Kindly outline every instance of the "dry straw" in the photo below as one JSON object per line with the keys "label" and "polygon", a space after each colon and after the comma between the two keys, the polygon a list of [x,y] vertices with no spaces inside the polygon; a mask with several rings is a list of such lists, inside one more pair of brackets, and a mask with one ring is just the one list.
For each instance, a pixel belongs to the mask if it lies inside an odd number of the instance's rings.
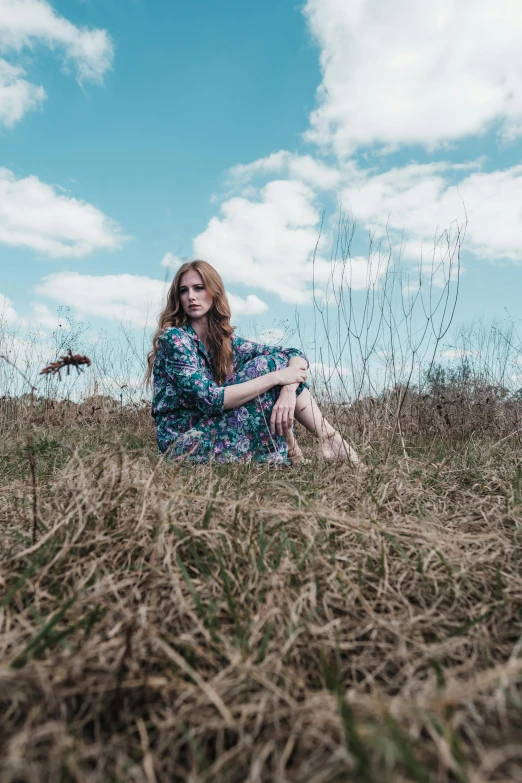
{"label": "dry straw", "polygon": [[[493,446],[500,429],[511,427],[510,414],[498,404],[495,422],[471,442],[440,422],[438,438],[418,427],[432,417],[404,416],[403,431],[409,454],[407,473],[400,443],[385,465],[388,440],[380,437],[378,412],[367,476],[362,479],[348,468],[317,463],[297,469],[269,470],[246,465],[190,468],[157,462],[148,410],[99,410],[85,418],[81,405],[35,410],[35,452],[38,460],[40,537],[33,545],[27,466],[12,417],[1,419],[4,448],[1,503],[0,713],[2,717],[0,780],[5,781],[315,781],[506,781],[520,778],[521,678],[520,466],[516,439]],[[357,442],[357,421],[346,408],[339,414]],[[304,451],[313,454],[313,445],[302,438]]]}
{"label": "dry straw", "polygon": [[[346,465],[318,462],[313,444],[301,430],[296,434],[311,464],[276,470],[245,464],[191,467],[158,459],[149,407],[110,403],[100,395],[80,403],[32,397],[30,454],[26,437],[28,411],[22,397],[0,399],[0,783],[88,782],[147,783],[304,783],[396,783],[504,783],[522,780],[522,524],[521,399],[505,389],[491,362],[462,363],[451,371],[433,364],[433,343],[423,342],[406,307],[402,328],[392,298],[398,282],[390,277],[368,294],[362,325],[343,298],[338,303],[345,327],[330,330],[327,309],[321,311],[330,337],[323,365],[346,329],[354,368],[361,367],[359,393],[345,405],[326,395],[327,414],[360,451],[369,468],[363,477]],[[371,386],[373,361],[386,332],[394,339],[384,360],[389,377],[381,389]],[[452,305],[448,275],[442,290],[434,339],[439,346]],[[428,368],[422,385],[412,382],[418,355],[425,351]],[[38,481],[37,536],[34,525],[32,472]],[[374,330],[369,313],[381,313]],[[74,365],[72,351],[59,361]]]}

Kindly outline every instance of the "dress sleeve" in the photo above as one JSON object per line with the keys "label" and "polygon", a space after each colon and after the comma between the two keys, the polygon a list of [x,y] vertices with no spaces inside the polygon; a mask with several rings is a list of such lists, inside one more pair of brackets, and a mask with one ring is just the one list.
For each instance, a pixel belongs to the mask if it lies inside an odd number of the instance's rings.
{"label": "dress sleeve", "polygon": [[241,363],[247,362],[259,356],[267,356],[276,353],[284,353],[289,359],[295,356],[299,356],[307,361],[309,367],[309,361],[303,352],[298,349],[292,348],[285,348],[281,346],[273,345],[266,345],[246,340],[234,335],[234,345],[235,351]]}
{"label": "dress sleeve", "polygon": [[189,406],[202,413],[209,415],[220,415],[224,409],[224,399],[225,389],[206,377],[201,371],[198,363],[196,346],[183,330],[172,327],[163,332],[158,341],[158,351],[163,361],[163,367],[170,380],[177,387],[182,398]]}

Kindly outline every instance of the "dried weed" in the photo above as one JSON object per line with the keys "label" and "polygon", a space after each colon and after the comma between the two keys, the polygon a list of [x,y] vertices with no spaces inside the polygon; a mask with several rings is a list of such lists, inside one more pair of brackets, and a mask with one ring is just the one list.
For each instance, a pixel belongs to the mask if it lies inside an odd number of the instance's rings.
{"label": "dried weed", "polygon": [[[34,439],[39,478],[38,540],[32,544],[31,495],[22,435],[23,405],[3,400],[2,431],[0,595],[0,779],[5,783],[56,781],[223,781],[288,781],[322,783],[337,781],[522,781],[522,671],[521,474],[517,438],[505,439],[497,421],[473,437],[414,414],[407,399],[402,422],[406,453],[398,446],[387,460],[386,411],[378,401],[379,415],[337,410],[358,446],[366,432],[368,474],[359,478],[349,467],[318,463],[290,469],[270,469],[247,465],[190,468],[157,460],[148,411],[36,401]],[[502,412],[509,430],[511,412]]]}

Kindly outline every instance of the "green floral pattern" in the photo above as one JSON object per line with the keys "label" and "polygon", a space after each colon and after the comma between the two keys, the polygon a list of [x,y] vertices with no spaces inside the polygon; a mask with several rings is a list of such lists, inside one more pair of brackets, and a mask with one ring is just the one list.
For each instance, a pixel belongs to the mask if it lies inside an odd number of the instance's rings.
{"label": "green floral pattern", "polygon": [[[187,326],[166,328],[159,339],[153,374],[154,388],[152,412],[156,425],[159,450],[173,457],[182,457],[187,461],[203,463],[213,460],[220,463],[255,460],[259,462],[288,463],[287,446],[284,437],[270,434],[269,426],[272,409],[279,395],[280,387],[274,387],[246,404],[227,411],[223,410],[225,386],[240,383],[287,366],[290,358],[296,355],[306,358],[300,350],[259,344],[233,336],[233,370],[221,387],[214,381],[209,354],[192,327]],[[301,383],[297,390],[298,395],[307,385]]]}

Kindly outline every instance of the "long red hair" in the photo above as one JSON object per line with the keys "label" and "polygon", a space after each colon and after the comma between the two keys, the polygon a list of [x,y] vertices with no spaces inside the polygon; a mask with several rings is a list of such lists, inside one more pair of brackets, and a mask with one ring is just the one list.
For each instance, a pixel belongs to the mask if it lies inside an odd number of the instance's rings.
{"label": "long red hair", "polygon": [[167,327],[179,327],[187,324],[189,320],[180,302],[179,289],[182,276],[189,271],[194,270],[199,273],[207,290],[213,298],[213,304],[208,313],[208,343],[211,355],[212,368],[216,382],[220,385],[224,382],[226,377],[232,370],[233,353],[231,339],[234,329],[230,323],[231,313],[222,278],[212,266],[203,260],[195,260],[183,264],[177,272],[168,293],[166,306],[160,314],[158,320],[158,327],[153,338],[153,346],[147,357],[147,364],[146,383],[150,383],[160,335]]}

